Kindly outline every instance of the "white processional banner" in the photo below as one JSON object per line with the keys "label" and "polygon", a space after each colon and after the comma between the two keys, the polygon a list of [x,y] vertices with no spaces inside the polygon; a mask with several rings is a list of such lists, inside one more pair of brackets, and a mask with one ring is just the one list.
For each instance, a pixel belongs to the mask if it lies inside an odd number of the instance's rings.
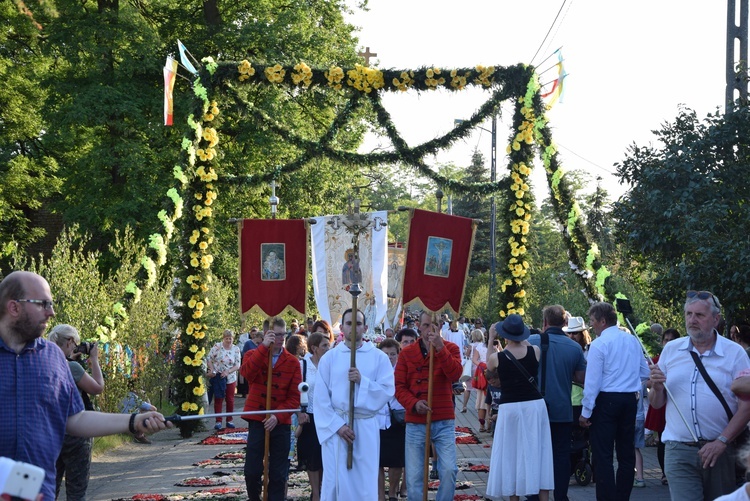
{"label": "white processional banner", "polygon": [[374,328],[380,325],[386,317],[387,309],[387,286],[388,282],[387,265],[388,256],[387,235],[387,211],[379,211],[359,214],[371,221],[369,228],[361,233],[359,239],[359,260],[355,259],[352,236],[343,223],[347,216],[327,216],[314,218],[316,222],[311,228],[312,265],[314,294],[320,318],[329,321],[335,330],[338,330],[342,313],[351,306],[352,298],[348,290],[351,283],[359,282],[362,292],[358,297],[358,309],[364,312],[371,336]]}
{"label": "white processional banner", "polygon": [[406,249],[402,247],[389,247],[388,252],[388,272],[387,305],[388,303],[387,317],[388,327],[393,327],[399,325],[399,315],[402,309],[403,289],[403,281],[406,258]]}

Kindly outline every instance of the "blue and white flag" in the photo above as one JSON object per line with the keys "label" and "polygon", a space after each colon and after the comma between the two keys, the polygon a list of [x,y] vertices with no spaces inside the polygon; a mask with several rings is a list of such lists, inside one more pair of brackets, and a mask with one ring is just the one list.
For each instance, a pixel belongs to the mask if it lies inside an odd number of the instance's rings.
{"label": "blue and white flag", "polygon": [[190,61],[187,55],[187,50],[183,43],[178,39],[178,46],[180,57],[181,63],[187,70],[193,74],[197,74],[199,72]]}

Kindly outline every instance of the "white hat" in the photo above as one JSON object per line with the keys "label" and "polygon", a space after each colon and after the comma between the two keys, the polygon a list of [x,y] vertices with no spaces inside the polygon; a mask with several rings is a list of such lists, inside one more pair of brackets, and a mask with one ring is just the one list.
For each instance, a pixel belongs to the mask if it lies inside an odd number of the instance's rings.
{"label": "white hat", "polygon": [[582,317],[570,317],[567,326],[562,328],[563,331],[567,333],[574,332],[580,332],[588,329]]}

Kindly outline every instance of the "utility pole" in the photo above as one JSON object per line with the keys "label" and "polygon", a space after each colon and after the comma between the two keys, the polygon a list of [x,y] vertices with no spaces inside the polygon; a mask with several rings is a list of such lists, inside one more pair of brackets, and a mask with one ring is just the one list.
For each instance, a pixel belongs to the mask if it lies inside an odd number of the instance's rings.
{"label": "utility pole", "polygon": [[[489,308],[493,305],[496,286],[496,199],[494,191],[491,198],[490,233],[490,273],[489,296]],[[491,156],[490,179],[491,183],[495,183],[497,175],[496,153],[497,137],[497,114],[493,114],[492,118],[491,133],[492,137]]]}
{"label": "utility pole", "polygon": [[[731,112],[735,101],[735,93],[739,93],[737,97],[742,103],[747,103],[748,93],[748,4],[749,0],[727,0],[727,35],[726,70],[725,113]],[[739,58],[737,58],[736,46],[739,41]],[[738,1],[740,5],[739,10],[739,16],[737,16],[737,5]],[[739,18],[739,26],[735,20]]]}

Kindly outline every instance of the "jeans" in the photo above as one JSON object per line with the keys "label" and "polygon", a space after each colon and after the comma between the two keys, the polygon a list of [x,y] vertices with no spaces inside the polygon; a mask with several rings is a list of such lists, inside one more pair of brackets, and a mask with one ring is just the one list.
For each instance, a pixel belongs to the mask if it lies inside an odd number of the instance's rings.
{"label": "jeans", "polygon": [[735,472],[734,447],[730,444],[724,453],[718,459],[714,467],[706,469],[702,467],[701,461],[698,455],[699,447],[675,441],[666,441],[665,446],[665,471],[669,484],[670,495],[672,499],[683,501],[692,501],[713,500],[717,497],[733,492],[736,488],[735,481]]}
{"label": "jeans", "polygon": [[[284,487],[288,476],[289,464],[288,456],[290,443],[291,427],[287,424],[278,424],[270,433],[268,496],[268,501],[283,501],[285,497]],[[257,501],[261,499],[264,454],[265,450],[265,432],[262,422],[250,420],[248,424],[248,433],[245,468],[244,467],[246,485],[249,499],[253,501]]]}
{"label": "jeans", "polygon": [[[456,476],[458,471],[456,455],[455,438],[455,427],[453,419],[436,421],[431,423],[431,438],[438,460],[437,466],[440,482],[435,501],[452,501],[454,497]],[[423,480],[423,473],[425,449],[425,434],[426,426],[422,424],[406,423],[406,474],[408,501],[421,501],[424,487]]]}
{"label": "jeans", "polygon": [[[608,500],[628,500],[633,487],[635,460],[634,440],[637,402],[635,392],[618,393],[602,392],[597,398],[591,418],[591,428],[590,437],[593,467],[596,472],[596,491],[597,499]],[[613,449],[617,452],[618,469],[615,476]]]}

